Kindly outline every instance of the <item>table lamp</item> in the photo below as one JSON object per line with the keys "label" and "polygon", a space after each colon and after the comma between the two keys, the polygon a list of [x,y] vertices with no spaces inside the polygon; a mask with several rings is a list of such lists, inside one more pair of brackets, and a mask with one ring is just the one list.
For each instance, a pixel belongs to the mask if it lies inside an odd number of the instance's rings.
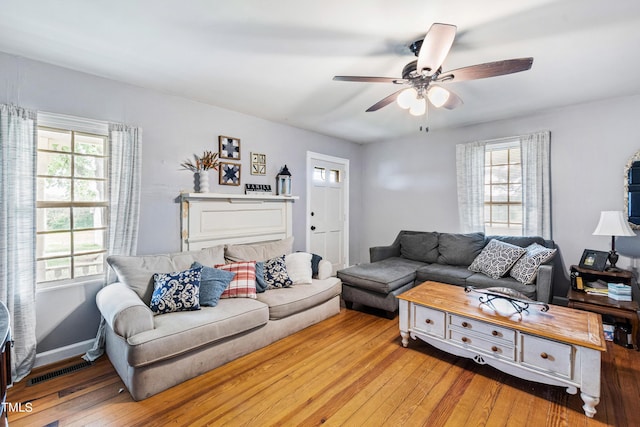
{"label": "table lamp", "polygon": [[611,251],[609,252],[608,259],[610,266],[608,270],[618,271],[616,265],[619,257],[615,249],[615,236],[636,236],[628,224],[627,220],[624,216],[622,211],[602,211],[601,213],[599,222],[593,234],[594,235],[604,235],[611,236]]}

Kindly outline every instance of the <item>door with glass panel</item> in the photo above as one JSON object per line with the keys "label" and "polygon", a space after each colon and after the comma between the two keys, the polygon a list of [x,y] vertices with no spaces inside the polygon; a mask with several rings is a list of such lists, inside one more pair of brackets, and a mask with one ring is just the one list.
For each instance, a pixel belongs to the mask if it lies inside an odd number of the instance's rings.
{"label": "door with glass panel", "polygon": [[308,251],[320,255],[326,260],[331,262],[334,272],[347,266],[348,262],[348,160],[308,152],[307,172],[308,190],[307,218],[308,232],[307,245]]}

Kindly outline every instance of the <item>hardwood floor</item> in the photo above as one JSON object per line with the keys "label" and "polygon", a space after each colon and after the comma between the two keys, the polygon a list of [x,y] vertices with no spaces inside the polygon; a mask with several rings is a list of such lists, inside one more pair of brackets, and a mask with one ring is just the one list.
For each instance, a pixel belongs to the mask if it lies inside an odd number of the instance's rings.
{"label": "hardwood floor", "polygon": [[[206,425],[244,425],[259,426],[276,425],[421,426],[640,426],[637,407],[640,394],[640,353],[609,342],[602,360],[602,397],[594,419],[584,416],[580,395],[569,395],[561,388],[521,380],[475,362],[446,354],[419,341],[411,341],[408,348],[401,347],[397,321],[366,313],[343,309],[339,315],[143,401],[134,403],[106,357],[102,357],[91,367],[28,387],[25,379],[10,389],[7,400],[18,410],[9,413],[10,426],[103,425],[123,426]],[[32,377],[78,362],[78,358],[34,370]]]}

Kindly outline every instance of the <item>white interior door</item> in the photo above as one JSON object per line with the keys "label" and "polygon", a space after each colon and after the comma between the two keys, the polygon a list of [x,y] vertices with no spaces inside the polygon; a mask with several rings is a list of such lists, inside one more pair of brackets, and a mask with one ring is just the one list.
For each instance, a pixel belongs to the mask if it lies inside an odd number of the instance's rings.
{"label": "white interior door", "polygon": [[308,190],[307,219],[308,234],[307,239],[308,251],[319,255],[332,263],[334,272],[348,265],[348,160],[308,152],[307,163],[307,186]]}

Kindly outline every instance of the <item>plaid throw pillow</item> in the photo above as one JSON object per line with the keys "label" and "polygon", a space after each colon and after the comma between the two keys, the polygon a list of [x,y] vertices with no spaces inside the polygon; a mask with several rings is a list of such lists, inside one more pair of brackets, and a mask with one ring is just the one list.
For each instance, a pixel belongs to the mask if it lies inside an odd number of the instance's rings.
{"label": "plaid throw pillow", "polygon": [[220,297],[221,299],[230,298],[257,298],[256,285],[255,262],[251,261],[247,262],[239,262],[227,264],[215,265],[215,268],[228,271],[235,273],[235,276]]}

